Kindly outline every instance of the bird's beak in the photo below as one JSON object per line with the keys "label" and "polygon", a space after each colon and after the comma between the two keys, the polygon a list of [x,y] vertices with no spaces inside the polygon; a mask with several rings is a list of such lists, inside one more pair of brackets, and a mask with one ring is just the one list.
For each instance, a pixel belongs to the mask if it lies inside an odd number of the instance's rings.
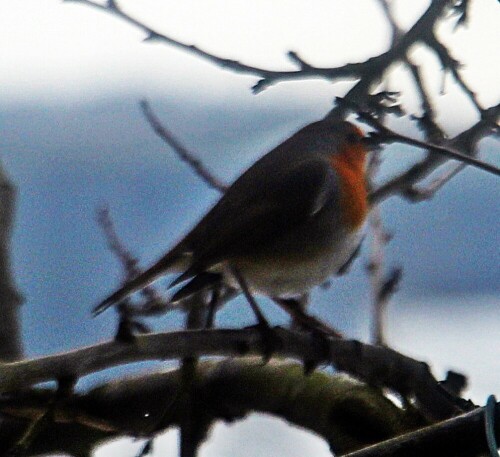
{"label": "bird's beak", "polygon": [[361,143],[366,147],[368,151],[381,144],[380,138],[378,134],[371,132],[365,136],[361,139]]}

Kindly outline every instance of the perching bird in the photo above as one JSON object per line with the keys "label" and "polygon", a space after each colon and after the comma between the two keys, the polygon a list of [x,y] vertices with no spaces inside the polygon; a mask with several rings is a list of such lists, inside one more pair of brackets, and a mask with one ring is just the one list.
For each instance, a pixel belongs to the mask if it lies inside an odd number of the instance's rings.
{"label": "perching bird", "polygon": [[173,284],[189,281],[179,294],[184,296],[204,288],[216,278],[228,287],[241,289],[244,281],[250,292],[277,298],[291,298],[302,295],[334,274],[349,260],[361,242],[363,225],[368,211],[367,192],[365,182],[365,159],[367,150],[363,141],[363,131],[347,121],[325,119],[306,126],[265,155],[241,175],[227,190],[218,202],[186,236],[147,270],[102,301],[94,310],[94,316],[165,274],[174,272],[181,273]]}

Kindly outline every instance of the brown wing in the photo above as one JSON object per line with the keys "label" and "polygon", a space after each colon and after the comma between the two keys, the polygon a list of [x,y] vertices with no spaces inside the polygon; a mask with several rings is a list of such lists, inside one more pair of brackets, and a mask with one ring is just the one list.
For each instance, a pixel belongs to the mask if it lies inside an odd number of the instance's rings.
{"label": "brown wing", "polygon": [[285,171],[278,170],[263,175],[258,169],[253,169],[251,178],[242,183],[237,182],[232,186],[221,200],[183,241],[183,246],[193,253],[193,263],[183,280],[219,262],[255,251],[256,246],[264,247],[273,243],[286,233],[319,213],[326,204],[330,203],[337,194],[337,183],[334,171],[323,157],[316,156],[300,162],[294,167]]}

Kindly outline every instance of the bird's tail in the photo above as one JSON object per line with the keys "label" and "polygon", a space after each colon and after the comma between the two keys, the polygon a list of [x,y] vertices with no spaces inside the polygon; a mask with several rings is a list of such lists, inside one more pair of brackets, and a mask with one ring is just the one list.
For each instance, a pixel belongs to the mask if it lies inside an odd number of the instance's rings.
{"label": "bird's tail", "polygon": [[178,264],[183,258],[182,254],[179,253],[174,250],[168,253],[160,259],[151,267],[132,280],[128,282],[101,302],[93,309],[92,314],[95,317],[113,305],[121,301],[129,295],[145,287],[159,277],[171,270],[175,270]]}

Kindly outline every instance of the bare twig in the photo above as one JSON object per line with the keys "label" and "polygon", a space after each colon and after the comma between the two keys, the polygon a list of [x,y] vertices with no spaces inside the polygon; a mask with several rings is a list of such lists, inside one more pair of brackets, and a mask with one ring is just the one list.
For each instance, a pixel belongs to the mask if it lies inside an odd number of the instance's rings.
{"label": "bare twig", "polygon": [[473,166],[498,176],[500,176],[500,169],[494,165],[484,162],[447,147],[432,144],[402,135],[385,128],[384,142],[390,143],[395,142],[416,146],[422,149],[427,149],[452,159],[457,160],[465,164]]}
{"label": "bare twig", "polygon": [[393,47],[398,40],[403,34],[403,32],[397,23],[393,14],[390,2],[387,0],[378,0],[378,1],[391,29],[391,42]]}
{"label": "bare twig", "polygon": [[9,450],[7,455],[26,455],[34,440],[40,436],[40,434],[44,432],[46,425],[52,418],[51,418],[53,411],[53,404],[48,400],[46,409],[40,411],[39,415],[35,417],[27,427],[23,434]]}
{"label": "bare twig", "polygon": [[360,80],[346,97],[358,103],[364,95],[368,93],[371,87],[393,63],[404,58],[409,47],[418,42],[425,42],[430,41],[434,25],[443,13],[450,0],[434,0],[427,10],[411,29],[394,42],[390,50],[360,63],[351,63],[338,67],[320,68],[307,63],[294,52],[290,51],[288,55],[292,62],[299,65],[299,70],[291,71],[274,71],[241,63],[235,60],[223,58],[207,52],[193,45],[189,45],[162,34],[124,12],[115,1],[104,4],[97,3],[90,0],[65,0],[83,4],[114,15],[147,33],[147,40],[161,41],[175,47],[179,48],[211,62],[221,67],[235,72],[255,75],[261,78],[252,88],[255,93],[259,92],[280,81],[296,79],[321,78],[333,81],[340,79],[356,79]]}
{"label": "bare twig", "polygon": [[425,134],[426,140],[428,141],[440,143],[446,136],[435,120],[435,113],[431,101],[430,96],[425,87],[421,72],[419,67],[407,59],[406,63],[413,78],[421,100],[422,115],[420,117],[412,116],[417,120],[420,127]]}
{"label": "bare twig", "polygon": [[378,130],[379,134],[374,136],[376,143],[390,143],[397,142],[414,146],[437,153],[445,157],[453,159],[486,171],[500,177],[500,169],[494,165],[484,162],[447,147],[433,144],[406,136],[390,129],[384,125],[372,116],[365,113],[359,113],[359,116],[362,120]]}
{"label": "bare twig", "polygon": [[124,281],[128,281],[136,277],[140,273],[140,269],[137,267],[138,259],[132,256],[131,252],[126,248],[120,240],[116,232],[108,207],[102,207],[97,212],[97,220],[103,231],[107,241],[108,246],[112,253],[116,255],[122,265],[125,272],[125,276]]}
{"label": "bare twig", "polygon": [[164,127],[158,118],[154,113],[149,104],[146,100],[142,100],[140,105],[146,118],[153,129],[157,134],[161,138],[169,145],[172,147],[180,159],[188,164],[203,181],[213,188],[222,193],[227,189],[227,186],[221,182],[204,166],[202,162],[198,159],[180,143],[166,127]]}
{"label": "bare twig", "polygon": [[[138,261],[125,246],[119,238],[114,226],[110,213],[109,208],[104,207],[98,210],[97,215],[98,222],[103,231],[110,249],[117,257],[120,261],[125,272],[124,282],[130,281],[139,275],[142,271],[138,266]],[[132,307],[128,306],[121,309],[126,310],[127,317],[131,317],[135,315],[142,315],[140,316],[163,314],[172,308],[167,299],[161,296],[153,286],[148,285],[140,291],[141,295],[145,298],[145,302],[139,307]]]}
{"label": "bare twig", "polygon": [[371,342],[377,345],[386,345],[384,320],[390,294],[386,294],[382,292],[387,281],[384,269],[384,249],[387,243],[388,238],[383,226],[379,205],[371,209],[369,220],[369,224],[371,235],[371,249],[369,262],[367,266],[368,275],[370,279],[372,302],[372,321]]}
{"label": "bare twig", "polygon": [[[370,280],[372,309],[371,318],[371,343],[378,345],[386,345],[385,330],[385,314],[391,296],[395,291],[401,276],[401,268],[393,268],[390,274],[387,275],[385,271],[385,261],[384,250],[391,238],[389,233],[384,229],[379,205],[374,205],[371,210],[368,221],[368,225],[371,236],[371,241],[369,259],[366,269]],[[367,171],[367,175],[369,187],[373,188],[373,180],[377,174],[382,160],[379,151],[375,151],[370,158]]]}
{"label": "bare twig", "polygon": [[[449,0],[433,0],[425,12],[417,21],[387,52],[368,60],[365,65],[370,61],[370,65],[366,72],[363,72],[362,77],[347,93],[343,98],[348,102],[358,106],[363,109],[367,98],[373,86],[379,83],[387,70],[396,62],[406,59],[409,48],[417,43],[424,42],[427,36],[433,33],[433,30],[436,23],[442,16],[446,8],[450,2]],[[344,104],[339,104],[331,110],[327,117],[342,117],[349,108]]]}
{"label": "bare twig", "polygon": [[458,164],[452,164],[439,176],[435,178],[432,182],[427,185],[415,185],[409,188],[405,192],[405,197],[412,202],[417,202],[430,199],[449,181],[467,166],[463,162]]}
{"label": "bare twig", "polygon": [[[146,41],[160,41],[188,52],[226,69],[239,73],[250,74],[255,75],[261,78],[252,88],[253,92],[257,93],[280,81],[298,79],[304,79],[314,77],[319,77],[331,80],[335,80],[341,78],[360,78],[365,64],[359,63],[348,64],[340,67],[332,68],[321,68],[310,65],[301,60],[300,69],[292,71],[274,71],[254,66],[244,64],[234,60],[219,57],[203,50],[196,46],[183,43],[153,29],[124,12],[116,2],[101,4],[88,0],[65,0],[68,1],[79,3],[113,14],[132,25],[144,31],[147,35]],[[291,60],[297,63],[300,59],[294,58],[295,54],[290,55]]]}
{"label": "bare twig", "polygon": [[428,34],[425,38],[426,43],[437,55],[442,65],[443,69],[449,70],[458,84],[468,97],[476,109],[481,113],[483,109],[478,102],[475,94],[468,86],[463,79],[459,72],[461,65],[457,60],[452,57],[447,47],[442,44],[436,37],[435,34]]}
{"label": "bare twig", "polygon": [[[400,195],[405,197],[408,190],[412,188],[415,184],[424,179],[446,162],[446,158],[437,154],[429,154],[426,158],[414,165],[404,172],[381,185],[370,193],[370,200],[372,204],[378,203],[393,195]],[[447,141],[446,144],[461,151],[465,151],[471,156],[476,155],[476,144],[486,135],[499,130],[497,125],[500,114],[500,103],[484,111],[480,120],[468,129],[455,137]],[[411,190],[410,192],[410,201],[411,199]]]}

